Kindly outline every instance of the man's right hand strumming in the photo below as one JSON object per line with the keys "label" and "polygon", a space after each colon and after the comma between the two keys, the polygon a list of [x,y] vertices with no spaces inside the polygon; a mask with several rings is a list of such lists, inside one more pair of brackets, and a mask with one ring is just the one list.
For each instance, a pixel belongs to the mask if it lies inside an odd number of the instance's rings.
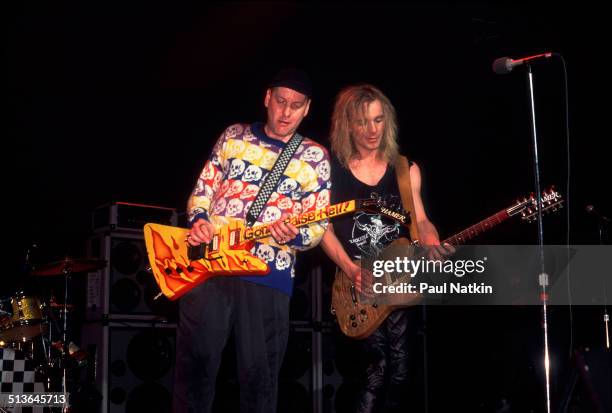
{"label": "man's right hand strumming", "polygon": [[367,297],[371,296],[373,292],[372,288],[373,282],[373,276],[372,272],[367,269],[363,268],[359,265],[351,261],[343,270],[347,276],[351,279],[357,291],[361,294]]}
{"label": "man's right hand strumming", "polygon": [[203,243],[206,244],[210,243],[211,239],[215,232],[214,226],[208,221],[204,219],[199,218],[193,225],[187,237],[187,241],[190,245],[194,246],[198,246]]}

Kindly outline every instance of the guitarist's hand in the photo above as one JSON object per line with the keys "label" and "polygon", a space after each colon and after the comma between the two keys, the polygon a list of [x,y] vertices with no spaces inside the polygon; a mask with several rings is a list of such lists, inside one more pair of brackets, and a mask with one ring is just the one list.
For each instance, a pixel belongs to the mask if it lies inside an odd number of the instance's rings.
{"label": "guitarist's hand", "polygon": [[344,270],[344,271],[352,281],[358,293],[367,297],[371,297],[373,294],[372,286],[373,284],[373,274],[369,271],[354,263],[355,262],[350,262],[349,267]]}
{"label": "guitarist's hand", "polygon": [[451,245],[447,243],[441,245],[440,244],[436,245],[425,245],[424,247],[427,251],[427,256],[429,260],[436,261],[445,261],[446,257],[451,255],[455,253],[455,248]]}
{"label": "guitarist's hand", "polygon": [[206,244],[210,243],[211,239],[215,232],[214,226],[208,221],[200,218],[193,224],[192,228],[187,237],[187,241],[190,245],[194,246],[198,246],[203,243]]}
{"label": "guitarist's hand", "polygon": [[299,234],[299,230],[292,224],[283,222],[292,216],[288,213],[282,213],[281,218],[269,226],[271,234],[277,243],[281,244],[285,244],[292,240]]}

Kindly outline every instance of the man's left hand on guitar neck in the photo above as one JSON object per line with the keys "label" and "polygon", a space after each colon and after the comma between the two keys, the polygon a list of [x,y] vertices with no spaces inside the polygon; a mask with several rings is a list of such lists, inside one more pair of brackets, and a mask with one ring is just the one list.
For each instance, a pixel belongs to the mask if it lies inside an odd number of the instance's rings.
{"label": "man's left hand on guitar neck", "polygon": [[417,223],[419,230],[419,245],[427,250],[427,257],[431,260],[445,260],[445,257],[449,256],[455,253],[455,248],[451,245],[447,243],[441,245],[437,231],[433,225],[429,220]]}
{"label": "man's left hand on guitar neck", "polygon": [[282,213],[281,218],[269,226],[271,232],[273,237],[277,243],[282,244],[286,244],[295,238],[299,234],[299,230],[292,224],[284,221],[291,217],[291,214],[287,213]]}

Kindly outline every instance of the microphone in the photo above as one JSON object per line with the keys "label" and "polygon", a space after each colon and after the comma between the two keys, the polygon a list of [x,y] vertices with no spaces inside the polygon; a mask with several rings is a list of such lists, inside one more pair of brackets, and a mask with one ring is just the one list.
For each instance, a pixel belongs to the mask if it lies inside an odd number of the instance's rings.
{"label": "microphone", "polygon": [[596,208],[592,205],[586,205],[585,209],[587,213],[596,217],[602,222],[604,223],[608,223],[610,222],[610,218],[600,214]]}
{"label": "microphone", "polygon": [[509,73],[517,66],[523,65],[525,63],[529,63],[533,61],[542,60],[550,58],[553,54],[551,51],[546,53],[540,54],[526,57],[518,59],[512,59],[508,57],[501,57],[497,59],[493,62],[492,67],[493,71],[498,74],[505,74]]}

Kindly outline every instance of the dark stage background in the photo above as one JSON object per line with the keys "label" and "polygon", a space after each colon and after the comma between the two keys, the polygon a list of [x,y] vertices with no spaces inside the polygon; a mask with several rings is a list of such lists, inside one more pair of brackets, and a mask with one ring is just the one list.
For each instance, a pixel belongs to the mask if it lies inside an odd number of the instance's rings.
{"label": "dark stage background", "polygon": [[[570,201],[571,243],[598,243],[595,223],[583,211],[590,203],[609,216],[612,207],[609,192],[609,152],[603,149],[610,132],[604,126],[609,107],[608,68],[603,61],[606,19],[601,10],[589,7],[574,8],[555,3],[535,7],[518,4],[454,6],[443,4],[402,5],[359,3],[310,5],[283,3],[216,3],[206,6],[133,2],[99,3],[57,2],[38,5],[22,3],[5,16],[5,90],[11,112],[4,132],[5,184],[5,220],[15,226],[5,242],[2,295],[10,294],[22,278],[24,252],[33,241],[39,246],[33,258],[43,263],[67,254],[83,257],[91,227],[91,212],[96,206],[112,201],[126,201],[182,208],[215,139],[229,123],[262,120],[265,83],[283,65],[302,66],[312,75],[315,89],[311,112],[300,131],[326,145],[333,98],[341,87],[360,81],[376,84],[390,97],[399,115],[402,150],[422,166],[425,205],[443,237],[492,214],[533,190],[533,177],[525,75],[521,67],[505,77],[492,73],[491,62],[499,56],[519,57],[550,50],[562,53],[568,63],[572,169]],[[534,370],[541,340],[538,308],[496,310],[433,308],[428,315],[431,411],[444,411],[444,403],[491,412],[503,397],[524,401],[525,411],[543,409],[541,382]],[[563,72],[559,60],[534,65],[543,185],[554,184],[566,194],[567,170]],[[601,309],[575,309],[573,346],[601,347]],[[480,239],[480,243],[536,243],[536,227],[512,221]],[[555,357],[564,361],[569,353],[569,317],[565,308],[553,310]],[[546,243],[565,243],[565,211],[546,219]]]}

